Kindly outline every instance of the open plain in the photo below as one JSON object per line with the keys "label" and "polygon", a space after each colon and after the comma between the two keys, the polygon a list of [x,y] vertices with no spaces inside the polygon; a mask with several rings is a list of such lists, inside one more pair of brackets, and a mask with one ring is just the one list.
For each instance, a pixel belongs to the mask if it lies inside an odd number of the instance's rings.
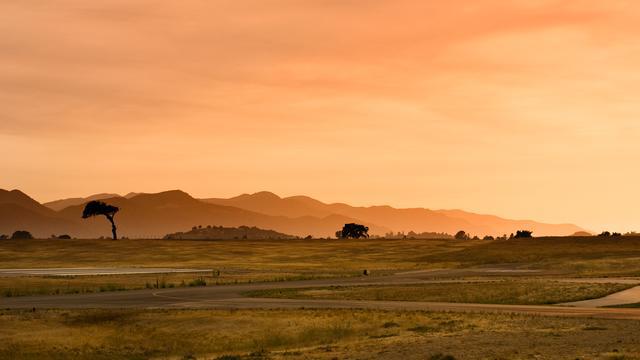
{"label": "open plain", "polygon": [[[638,304],[640,238],[522,238],[504,241],[417,240],[261,240],[183,241],[151,240],[29,240],[0,242],[0,256],[4,270],[0,270],[1,295],[0,354],[7,358],[205,358],[209,359],[262,358],[351,358],[362,359],[407,357],[411,359],[542,358],[626,359],[640,357],[640,344],[633,333],[640,329],[640,310],[632,307],[598,307],[599,301],[604,305]],[[528,342],[538,343],[541,347],[523,346]],[[52,327],[72,337],[61,337]],[[36,339],[27,335],[34,332],[42,334]],[[509,333],[513,341],[501,341]],[[119,346],[118,340],[132,345]],[[407,354],[406,346],[416,349]]]}

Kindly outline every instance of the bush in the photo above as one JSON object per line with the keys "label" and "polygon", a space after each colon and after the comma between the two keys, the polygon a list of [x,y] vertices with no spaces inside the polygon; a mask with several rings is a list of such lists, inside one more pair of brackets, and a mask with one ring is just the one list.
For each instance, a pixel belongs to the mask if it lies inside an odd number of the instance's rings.
{"label": "bush", "polygon": [[71,239],[71,236],[67,234],[64,234],[57,237],[59,239]]}
{"label": "bush", "polygon": [[31,233],[27,231],[23,230],[17,230],[19,231],[15,231],[11,237],[11,239],[33,239],[33,237]]}
{"label": "bush", "polygon": [[522,238],[532,238],[532,231],[524,230],[518,230],[515,235],[515,238],[519,239]]}
{"label": "bush", "polygon": [[191,287],[205,286],[207,285],[206,281],[202,278],[198,278],[193,280],[188,283],[188,286]]}
{"label": "bush", "polygon": [[8,235],[2,234],[0,234],[0,240],[8,239]]}

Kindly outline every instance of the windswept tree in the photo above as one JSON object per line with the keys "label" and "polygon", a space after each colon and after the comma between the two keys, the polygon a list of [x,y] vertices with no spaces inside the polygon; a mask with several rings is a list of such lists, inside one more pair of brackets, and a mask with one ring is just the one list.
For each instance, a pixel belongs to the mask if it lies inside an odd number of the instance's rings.
{"label": "windswept tree", "polygon": [[91,201],[87,203],[83,211],[82,218],[84,219],[95,216],[105,216],[112,226],[112,231],[113,239],[117,241],[117,229],[115,224],[114,219],[115,214],[119,211],[118,207],[110,205],[100,201]]}
{"label": "windswept tree", "polygon": [[340,235],[339,238],[352,238],[356,239],[361,238],[368,238],[369,236],[368,232],[369,228],[363,225],[358,224],[354,223],[344,224],[342,231],[338,231],[335,235]]}

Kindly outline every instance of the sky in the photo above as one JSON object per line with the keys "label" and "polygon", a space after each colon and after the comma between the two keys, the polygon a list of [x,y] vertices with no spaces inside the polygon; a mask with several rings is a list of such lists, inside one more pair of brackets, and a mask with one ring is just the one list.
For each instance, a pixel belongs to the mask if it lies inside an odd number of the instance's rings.
{"label": "sky", "polygon": [[0,3],[0,188],[18,188],[40,201],[105,192],[153,192],[179,188],[197,197],[225,197],[268,189],[283,196],[305,194],[327,202],[346,202],[356,205],[387,204],[400,207],[451,208],[558,223],[572,222],[591,230],[640,231],[636,207],[640,200],[640,140],[640,5],[637,1],[478,0],[189,0],[177,1],[147,0],[19,0]]}

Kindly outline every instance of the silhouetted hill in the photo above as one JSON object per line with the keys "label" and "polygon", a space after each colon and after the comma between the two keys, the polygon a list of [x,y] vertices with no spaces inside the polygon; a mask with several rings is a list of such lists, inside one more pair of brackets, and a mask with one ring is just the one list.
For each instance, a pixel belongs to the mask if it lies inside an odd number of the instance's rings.
{"label": "silhouetted hill", "polygon": [[190,240],[207,239],[211,240],[216,239],[245,239],[252,240],[275,239],[293,239],[297,237],[270,230],[266,230],[255,227],[240,226],[240,227],[207,226],[205,227],[195,227],[190,230],[191,231],[168,234],[163,239],[181,239]]}
{"label": "silhouetted hill", "polygon": [[50,216],[55,216],[55,212],[41,204],[24,193],[19,190],[14,190],[8,191],[0,188],[0,204],[13,204],[18,205],[23,208],[30,210],[41,215]]}
{"label": "silhouetted hill", "polygon": [[55,211],[59,211],[70,206],[85,204],[86,203],[93,200],[100,200],[117,197],[121,196],[117,194],[102,193],[101,194],[97,194],[87,197],[83,198],[79,197],[77,198],[73,198],[61,199],[41,204]]}
{"label": "silhouetted hill", "polygon": [[398,209],[388,206],[356,207],[341,203],[327,204],[306,196],[282,198],[270,192],[243,195],[228,199],[211,199],[199,200],[182,191],[176,190],[152,194],[144,193],[132,193],[124,197],[117,195],[105,198],[108,194],[99,194],[88,198],[62,200],[73,200],[74,204],[57,212],[40,204],[25,194],[17,190],[10,191],[0,190],[0,233],[8,233],[22,229],[31,231],[37,237],[48,236],[53,233],[67,233],[75,237],[94,237],[110,235],[110,225],[101,217],[82,220],[81,215],[84,204],[92,199],[101,199],[122,209],[115,217],[121,236],[134,237],[159,237],[196,225],[209,224],[228,227],[253,226],[302,237],[309,235],[316,237],[331,236],[346,223],[356,222],[369,226],[371,235],[383,235],[389,232],[433,232],[453,234],[459,230],[464,230],[473,235],[494,235],[509,234],[521,229],[530,229],[538,236],[549,235],[568,235],[583,230],[572,224],[547,224],[526,220],[510,220],[491,215],[480,215],[457,210],[431,210],[422,208]]}
{"label": "silhouetted hill", "polygon": [[[571,224],[548,224],[527,220],[510,220],[491,215],[482,215],[456,210],[432,210],[420,208],[399,209],[387,206],[356,207],[341,203],[327,204],[306,196],[297,196],[282,198],[272,193],[266,192],[261,192],[254,194],[245,194],[227,199],[210,198],[202,200],[210,203],[237,207],[266,214],[292,217],[305,215],[310,216],[327,216],[331,214],[345,216],[391,229],[395,232],[442,232],[453,234],[462,229],[474,235],[494,235],[509,234],[518,230],[527,229],[532,230],[536,236],[553,235],[567,235],[583,230],[579,227]],[[372,234],[381,234],[371,230]]]}
{"label": "silhouetted hill", "polygon": [[47,237],[52,234],[57,234],[66,233],[77,228],[82,225],[80,223],[61,218],[54,212],[48,209],[52,214],[47,214],[41,211],[37,211],[14,203],[0,203],[0,234],[11,235],[14,231],[21,230],[28,230],[35,236],[40,238]]}
{"label": "silhouetted hill", "polygon": [[[267,215],[235,207],[211,204],[196,199],[184,192],[176,190],[153,194],[139,194],[129,199],[121,197],[102,200],[108,203],[119,207],[120,211],[115,218],[121,236],[134,237],[160,237],[195,225],[212,224],[219,226],[235,227],[242,226],[257,226],[263,229],[269,229],[280,232],[300,236],[312,235],[318,237],[332,236],[344,223],[356,221],[345,216],[335,215],[322,218],[306,216],[294,218]],[[102,235],[107,236],[109,232],[109,224],[103,219],[99,217],[85,220],[86,228],[79,236],[88,236],[93,237]],[[84,204],[66,208],[59,212],[61,217],[71,220],[80,218]],[[388,230],[370,223],[370,226],[377,231],[383,231]]]}

